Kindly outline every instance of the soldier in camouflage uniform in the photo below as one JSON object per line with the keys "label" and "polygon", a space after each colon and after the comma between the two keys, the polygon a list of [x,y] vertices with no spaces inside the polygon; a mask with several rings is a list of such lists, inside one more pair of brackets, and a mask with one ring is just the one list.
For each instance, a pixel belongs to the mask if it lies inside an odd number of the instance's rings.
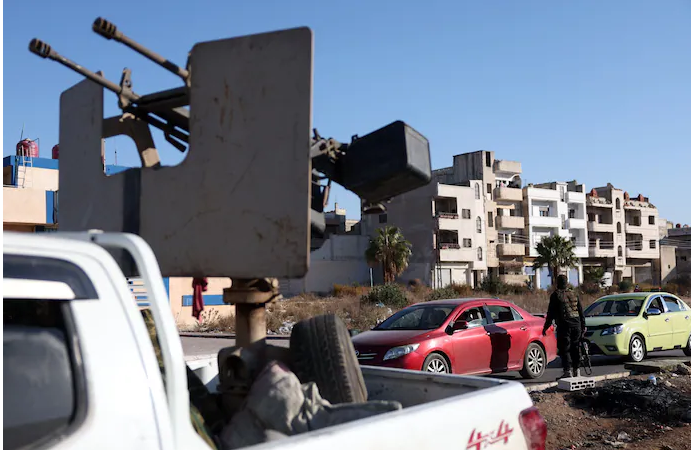
{"label": "soldier in camouflage uniform", "polygon": [[579,364],[580,360],[580,342],[585,332],[585,320],[580,300],[578,296],[568,289],[568,281],[565,275],[558,275],[557,280],[557,287],[550,297],[550,301],[543,331],[544,336],[553,322],[556,322],[557,345],[559,354],[561,358],[564,372],[561,378],[575,377],[580,376]]}

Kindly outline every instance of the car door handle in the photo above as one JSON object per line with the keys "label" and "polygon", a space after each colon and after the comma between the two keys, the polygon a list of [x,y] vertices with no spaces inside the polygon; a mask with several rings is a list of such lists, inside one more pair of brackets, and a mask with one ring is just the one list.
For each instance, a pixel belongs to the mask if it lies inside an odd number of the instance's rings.
{"label": "car door handle", "polygon": [[523,326],[522,327],[521,325],[520,330],[525,331],[527,330],[527,327]]}
{"label": "car door handle", "polygon": [[689,318],[688,314],[686,317],[685,315],[685,320],[688,320]]}
{"label": "car door handle", "polygon": [[667,318],[666,317],[665,322],[669,322],[669,320],[671,319]]}

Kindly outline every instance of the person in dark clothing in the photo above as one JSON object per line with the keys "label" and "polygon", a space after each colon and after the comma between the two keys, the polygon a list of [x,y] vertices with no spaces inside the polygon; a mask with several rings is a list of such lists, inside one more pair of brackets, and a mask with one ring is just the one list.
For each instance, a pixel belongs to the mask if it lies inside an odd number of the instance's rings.
{"label": "person in dark clothing", "polygon": [[552,324],[556,322],[557,345],[559,354],[561,358],[564,372],[561,378],[576,377],[580,376],[580,341],[586,332],[585,319],[579,297],[569,290],[567,276],[559,275],[556,280],[557,287],[550,297],[550,301],[543,331],[543,337]]}

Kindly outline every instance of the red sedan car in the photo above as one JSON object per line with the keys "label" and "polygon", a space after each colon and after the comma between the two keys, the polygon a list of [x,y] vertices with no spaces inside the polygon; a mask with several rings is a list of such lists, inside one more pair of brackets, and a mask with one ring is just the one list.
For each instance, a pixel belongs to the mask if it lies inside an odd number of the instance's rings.
{"label": "red sedan car", "polygon": [[358,359],[362,365],[382,366],[439,373],[470,374],[480,374],[519,371],[523,377],[535,379],[544,375],[547,364],[556,358],[556,340],[552,326],[545,337],[541,336],[545,318],[534,316],[510,302],[497,299],[453,299],[433,301],[412,305],[396,313],[370,331],[355,335],[352,339]]}

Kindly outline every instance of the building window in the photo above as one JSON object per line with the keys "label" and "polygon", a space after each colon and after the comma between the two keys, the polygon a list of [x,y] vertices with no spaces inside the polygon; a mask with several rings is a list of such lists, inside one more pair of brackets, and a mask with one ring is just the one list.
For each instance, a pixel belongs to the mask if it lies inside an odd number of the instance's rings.
{"label": "building window", "polygon": [[491,183],[487,183],[487,194],[492,194],[492,187]]}
{"label": "building window", "polygon": [[618,222],[617,225],[617,233],[621,234],[622,232],[622,227],[621,222]]}
{"label": "building window", "polygon": [[621,257],[623,256],[623,251],[622,246],[618,246],[618,256]]}
{"label": "building window", "polygon": [[549,207],[539,207],[539,216],[542,217],[549,217]]}
{"label": "building window", "polygon": [[386,224],[388,219],[387,218],[387,214],[380,214],[379,217],[379,223],[382,224]]}
{"label": "building window", "polygon": [[466,248],[472,248],[472,240],[468,238],[464,238],[463,241],[463,247]]}
{"label": "building window", "polygon": [[471,217],[471,213],[470,209],[462,209],[462,218],[465,219],[470,219]]}
{"label": "building window", "polygon": [[494,227],[493,217],[493,213],[492,212],[488,212],[488,227]]}
{"label": "building window", "polygon": [[480,187],[479,183],[476,183],[475,186],[475,199],[477,200],[481,199],[481,196]]}
{"label": "building window", "polygon": [[560,189],[560,198],[562,202],[564,202],[566,201],[566,197],[565,190],[564,186],[560,186],[559,191]]}
{"label": "building window", "polygon": [[562,214],[561,215],[561,227],[562,229],[566,229],[566,215]]}
{"label": "building window", "polygon": [[483,251],[482,247],[478,247],[477,252],[477,257],[478,261],[482,261],[483,259]]}
{"label": "building window", "polygon": [[[592,213],[589,213],[588,216],[588,221],[591,222],[595,222],[596,215]],[[598,218],[599,219],[599,216],[597,216]],[[599,222],[599,220],[597,221]]]}
{"label": "building window", "polygon": [[654,225],[655,223],[655,216],[651,216],[653,215],[649,216],[649,225]]}
{"label": "building window", "polygon": [[492,166],[491,155],[488,151],[486,154],[485,152],[486,162],[486,166],[489,168],[493,167]]}
{"label": "building window", "polygon": [[569,217],[570,219],[574,219],[576,216],[576,210],[574,209],[570,209],[569,212]]}
{"label": "building window", "polygon": [[649,243],[650,249],[655,249],[656,247],[656,240],[650,240]]}
{"label": "building window", "polygon": [[616,209],[620,210],[621,208],[621,202],[619,198],[617,198],[616,201]]}
{"label": "building window", "polygon": [[477,217],[476,222],[476,229],[477,233],[482,233],[482,221],[481,217]]}
{"label": "building window", "polygon": [[682,256],[680,257],[681,261],[685,261],[686,263],[687,259],[687,256]]}

